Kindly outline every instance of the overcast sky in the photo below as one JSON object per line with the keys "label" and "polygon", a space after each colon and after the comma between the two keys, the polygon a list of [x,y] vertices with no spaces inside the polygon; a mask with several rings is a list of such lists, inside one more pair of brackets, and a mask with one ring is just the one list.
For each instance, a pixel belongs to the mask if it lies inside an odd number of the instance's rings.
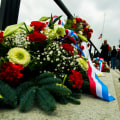
{"label": "overcast sky", "polygon": [[[111,46],[115,45],[118,49],[118,46],[120,38],[120,15],[119,10],[120,4],[120,0],[62,0],[63,2],[72,14],[73,15],[78,16],[81,18],[85,19],[90,25],[94,32],[93,33],[91,40],[98,48],[99,49],[101,44],[104,39],[107,39],[110,46]],[[35,20],[39,20],[40,17],[45,16],[50,16],[52,12],[52,15],[63,15],[62,20],[64,20],[67,18],[65,14],[63,12],[57,5],[54,1],[55,0],[21,0],[18,22],[22,22],[25,21],[26,23],[30,23],[30,21]],[[101,33],[103,33],[103,37],[102,39],[98,39],[98,38]],[[104,25],[104,30],[103,28]]]}

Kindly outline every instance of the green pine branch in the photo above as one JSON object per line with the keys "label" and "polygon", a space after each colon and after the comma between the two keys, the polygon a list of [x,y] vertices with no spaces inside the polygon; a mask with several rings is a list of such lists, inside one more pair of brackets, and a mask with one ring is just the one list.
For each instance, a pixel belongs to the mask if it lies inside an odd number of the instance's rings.
{"label": "green pine branch", "polygon": [[24,92],[24,96],[21,97],[20,102],[19,109],[21,112],[25,112],[29,110],[33,105],[34,104],[34,100],[36,91],[37,88],[35,87],[30,88],[25,94]]}
{"label": "green pine branch", "polygon": [[8,105],[10,107],[15,108],[17,105],[17,98],[16,91],[7,84],[3,82],[0,80],[0,94],[1,94],[3,98],[2,97],[1,102],[3,102],[3,104]]}
{"label": "green pine branch", "polygon": [[37,81],[41,81],[39,80],[43,79],[51,77],[54,77],[54,74],[53,73],[49,73],[45,72],[46,73],[43,73],[38,76],[33,80]]}
{"label": "green pine branch", "polygon": [[46,90],[42,88],[39,88],[37,94],[37,101],[40,108],[45,111],[52,111],[56,109],[56,102],[53,96]]}
{"label": "green pine branch", "polygon": [[62,80],[58,78],[49,77],[47,78],[42,79],[39,81],[38,82],[39,85],[43,85],[47,84],[48,85],[49,84],[62,83]]}
{"label": "green pine branch", "polygon": [[53,93],[64,95],[70,95],[72,93],[71,90],[65,87],[57,85],[45,85],[41,87]]}

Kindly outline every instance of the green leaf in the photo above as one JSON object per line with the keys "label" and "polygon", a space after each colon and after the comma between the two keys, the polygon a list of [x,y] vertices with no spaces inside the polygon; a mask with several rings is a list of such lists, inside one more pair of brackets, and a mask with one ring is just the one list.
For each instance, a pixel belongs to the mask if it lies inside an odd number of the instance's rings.
{"label": "green leaf", "polygon": [[54,25],[54,23],[53,25],[52,18],[52,14],[51,16],[49,24],[49,26],[52,30]]}
{"label": "green leaf", "polygon": [[6,28],[4,32],[3,37],[4,37],[8,36],[14,32],[25,23],[23,21],[22,23],[11,25]]}
{"label": "green leaf", "polygon": [[56,109],[56,103],[54,97],[46,90],[42,88],[39,88],[37,92],[37,100],[38,104],[42,110],[47,111],[52,111]]}
{"label": "green leaf", "polygon": [[51,18],[49,17],[44,16],[40,18],[40,21],[45,21]]}
{"label": "green leaf", "polygon": [[55,20],[54,18],[53,24],[62,17],[63,16],[58,16]]}
{"label": "green leaf", "polygon": [[[30,25],[26,25],[26,27],[25,26],[20,27],[20,29],[22,29],[25,30],[26,32],[28,32],[28,30],[29,30],[29,32],[32,32],[33,31],[33,28],[32,27],[30,27]],[[27,26],[27,29],[26,29]],[[27,30],[27,29],[29,29]]]}
{"label": "green leaf", "polygon": [[83,41],[88,42],[87,38],[85,36],[78,34],[77,34],[79,38]]}

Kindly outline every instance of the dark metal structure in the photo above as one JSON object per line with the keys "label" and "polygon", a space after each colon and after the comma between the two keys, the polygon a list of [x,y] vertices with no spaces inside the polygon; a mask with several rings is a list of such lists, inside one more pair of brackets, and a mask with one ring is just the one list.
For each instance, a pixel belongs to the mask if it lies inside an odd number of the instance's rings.
{"label": "dark metal structure", "polygon": [[61,8],[66,15],[67,15],[68,19],[71,19],[73,17],[69,10],[67,8],[63,3],[61,0],[54,0],[57,5]]}
{"label": "dark metal structure", "polygon": [[[6,26],[10,25],[15,24],[17,23],[19,10],[21,0],[1,0],[0,15],[0,30],[4,30]],[[69,19],[71,19],[73,17],[69,10],[67,8],[63,3],[61,0],[54,0],[54,1],[61,9],[66,15],[68,18]],[[89,41],[91,45],[90,50],[90,55],[91,53],[92,47],[94,50],[93,57],[96,57],[100,55],[99,51],[98,50],[92,42],[90,39]]]}
{"label": "dark metal structure", "polygon": [[0,29],[3,30],[4,30],[6,26],[10,25],[15,24],[17,23],[19,10],[20,4],[20,0],[1,0],[0,15]]}

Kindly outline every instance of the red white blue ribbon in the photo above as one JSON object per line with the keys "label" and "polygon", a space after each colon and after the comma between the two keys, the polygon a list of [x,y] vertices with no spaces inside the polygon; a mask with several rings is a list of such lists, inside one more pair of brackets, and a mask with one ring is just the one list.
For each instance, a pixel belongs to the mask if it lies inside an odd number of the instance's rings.
{"label": "red white blue ribbon", "polygon": [[99,64],[99,71],[101,71],[102,73],[103,67],[103,61],[102,63],[103,59],[101,57]]}
{"label": "red white blue ribbon", "polygon": [[95,73],[90,65],[89,61],[88,63],[88,67],[89,65],[87,73],[90,83],[90,90],[92,94],[103,99],[107,101],[112,101],[116,99],[111,95],[109,94],[108,87],[101,81],[100,80],[96,73]]}
{"label": "red white blue ribbon", "polygon": [[87,46],[87,44],[88,43],[84,42],[82,44],[84,47],[83,53],[84,52],[86,58],[88,58],[88,66],[89,66],[87,71],[88,79],[89,77],[90,86],[90,90],[92,94],[107,101],[112,101],[116,99],[111,95],[109,94],[108,87],[101,81],[100,80],[98,76],[97,75],[98,73],[102,73],[94,67],[91,61],[89,53]]}
{"label": "red white blue ribbon", "polygon": [[99,60],[99,71],[101,71],[102,73],[103,67],[103,62],[101,62],[105,60],[102,58],[97,57],[96,60]]}
{"label": "red white blue ribbon", "polygon": [[78,46],[76,38],[77,40],[78,38],[78,37],[76,33],[72,30],[67,29],[65,30],[66,34],[66,35],[64,39],[68,36],[69,36],[75,39],[76,44],[72,44],[73,46],[77,48],[77,49],[81,51],[83,57],[84,56],[85,56],[81,48]]}

